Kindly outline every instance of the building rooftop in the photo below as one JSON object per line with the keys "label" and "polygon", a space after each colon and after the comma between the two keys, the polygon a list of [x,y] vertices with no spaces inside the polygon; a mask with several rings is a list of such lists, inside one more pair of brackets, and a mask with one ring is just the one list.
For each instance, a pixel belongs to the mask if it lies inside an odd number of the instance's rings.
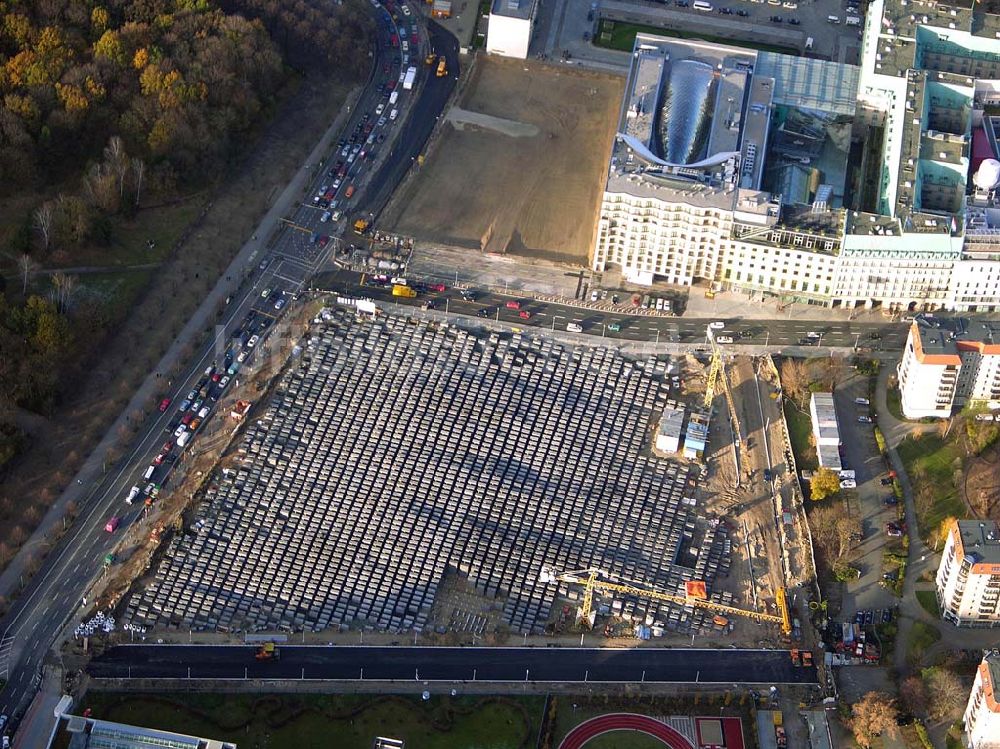
{"label": "building rooftop", "polygon": [[918,314],[910,327],[923,364],[961,364],[961,353],[976,351],[982,354],[1000,355],[1000,321],[985,319],[971,319],[956,317],[937,317],[927,314]]}
{"label": "building rooftop", "polygon": [[813,428],[818,444],[831,441],[835,444],[839,441],[839,432],[834,402],[832,393],[826,392],[817,392],[812,394],[813,410],[815,417]]}
{"label": "building rooftop", "polygon": [[993,650],[984,654],[984,658],[980,665],[980,671],[986,670],[983,676],[988,678],[989,682],[989,695],[990,699],[986,703],[989,709],[994,712],[1000,712],[1000,703],[997,698],[1000,697],[1000,659],[1000,652]]}
{"label": "building rooftop", "polygon": [[177,733],[106,721],[69,715],[64,715],[65,723],[63,728],[65,735],[69,736],[68,745],[71,749],[238,749],[236,744],[217,740],[200,738]]}
{"label": "building rooftop", "polygon": [[659,422],[659,434],[665,436],[678,438],[682,435],[685,411],[683,407],[666,407]]}
{"label": "building rooftop", "polygon": [[492,15],[504,16],[526,20],[534,17],[537,0],[493,0],[491,11]]}
{"label": "building rooftop", "polygon": [[995,521],[961,520],[957,524],[965,557],[974,557],[976,562],[989,565],[1000,565],[1000,527]]}

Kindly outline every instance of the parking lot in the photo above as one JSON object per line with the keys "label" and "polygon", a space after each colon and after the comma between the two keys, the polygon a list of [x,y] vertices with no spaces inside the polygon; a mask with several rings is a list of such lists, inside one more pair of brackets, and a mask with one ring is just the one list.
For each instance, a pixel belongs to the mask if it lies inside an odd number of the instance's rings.
{"label": "parking lot", "polygon": [[[671,33],[697,38],[701,35],[739,39],[751,46],[767,43],[785,45],[804,51],[805,39],[813,37],[813,46],[808,54],[845,63],[858,64],[861,26],[847,26],[846,19],[849,14],[863,21],[858,0],[711,0],[712,12],[701,11],[693,7],[693,0],[668,0],[662,3],[643,0],[605,0],[594,13],[592,0],[556,0],[542,5],[539,27],[542,31],[534,37],[531,54],[543,54],[558,60],[564,50],[569,51],[569,64],[582,60],[604,65],[617,61],[623,67],[628,65],[629,56],[595,46],[592,42],[601,18],[667,28]],[[840,18],[840,24],[829,23],[828,16]],[[772,16],[781,16],[780,24],[771,20]]]}
{"label": "parking lot", "polygon": [[892,487],[888,482],[887,469],[874,439],[874,424],[858,420],[871,418],[873,414],[870,406],[857,403],[856,399],[868,400],[867,377],[853,376],[838,386],[834,396],[843,447],[843,457],[846,468],[855,471],[857,487],[853,491],[855,496],[848,503],[852,513],[857,512],[861,518],[862,538],[854,549],[855,564],[861,571],[860,579],[846,583],[841,616],[848,620],[856,611],[886,610],[895,605],[898,599],[883,583],[883,575],[890,571],[883,567],[883,555],[891,538],[886,531],[886,524],[897,520],[897,507]]}
{"label": "parking lot", "polygon": [[[619,577],[678,593],[688,580],[705,580],[711,592],[716,576],[729,572],[727,526],[707,521],[684,497],[694,497],[695,479],[686,465],[649,456],[650,425],[673,392],[665,358],[629,359],[610,349],[565,346],[545,337],[504,336],[391,317],[364,323],[342,308],[316,319],[307,344],[280,380],[268,409],[241,440],[236,467],[215,478],[187,531],[175,537],[147,585],[128,601],[125,621],[150,628],[239,631],[367,626],[390,631],[423,629],[442,578],[451,571],[466,576],[484,598],[499,602],[504,623],[515,632],[542,634],[556,592],[576,600],[582,592],[539,582],[543,564],[570,571],[595,565]],[[712,628],[712,613],[671,604],[628,600],[624,611],[633,621],[660,622],[668,632],[700,631]],[[743,605],[724,593],[718,600]]]}

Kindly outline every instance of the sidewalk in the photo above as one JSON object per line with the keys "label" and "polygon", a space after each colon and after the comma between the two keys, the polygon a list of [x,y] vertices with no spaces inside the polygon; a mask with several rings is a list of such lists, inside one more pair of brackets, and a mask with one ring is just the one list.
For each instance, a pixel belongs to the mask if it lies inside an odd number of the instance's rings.
{"label": "sidewalk", "polygon": [[[238,291],[246,271],[252,270],[259,254],[266,252],[265,241],[280,225],[280,221],[301,198],[314,175],[312,165],[317,165],[327,152],[358,98],[360,90],[356,89],[346,96],[344,108],[311,152],[305,165],[289,183],[260,222],[254,237],[244,244],[225,271],[219,274],[219,281],[189,320],[179,335],[134,394],[100,442],[94,447],[69,485],[50,508],[30,538],[0,576],[0,595],[12,600],[17,594],[29,554],[24,551],[44,544],[55,536],[54,532],[62,522],[70,502],[76,502],[81,516],[91,510],[89,503],[94,500],[104,477],[103,456],[117,444],[119,428],[128,428],[127,416],[134,411],[145,412],[143,406],[156,392],[158,372],[167,372],[178,363],[183,364],[182,355],[184,349],[215,323],[215,313],[226,297]],[[117,465],[127,467],[136,458],[134,450]]]}
{"label": "sidewalk", "polygon": [[44,677],[39,690],[20,724],[13,740],[13,749],[38,749],[48,746],[56,728],[56,720],[54,711],[62,696],[62,669],[49,666],[44,668]]}

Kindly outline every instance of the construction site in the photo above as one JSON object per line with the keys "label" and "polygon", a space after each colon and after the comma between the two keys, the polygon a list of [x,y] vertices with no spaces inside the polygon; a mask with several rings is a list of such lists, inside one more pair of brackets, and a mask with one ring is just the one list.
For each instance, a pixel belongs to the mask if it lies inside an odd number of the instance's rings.
{"label": "construction site", "polygon": [[623,85],[619,77],[541,63],[489,56],[478,58],[456,104],[448,111],[424,161],[398,192],[379,221],[383,228],[415,237],[422,242],[586,265],[593,242],[593,233]]}
{"label": "construction site", "polygon": [[806,597],[794,587],[806,579],[796,506],[771,368],[765,360],[723,363],[720,349],[707,361],[688,356],[636,355],[611,347],[575,345],[541,333],[533,336],[382,315],[372,320],[342,307],[323,310],[211,476],[146,572],[118,607],[125,629],[147,633],[320,633],[324,641],[357,630],[499,644],[512,635],[558,639],[593,630],[612,640],[686,643],[705,636],[733,645],[772,646],[795,642]]}

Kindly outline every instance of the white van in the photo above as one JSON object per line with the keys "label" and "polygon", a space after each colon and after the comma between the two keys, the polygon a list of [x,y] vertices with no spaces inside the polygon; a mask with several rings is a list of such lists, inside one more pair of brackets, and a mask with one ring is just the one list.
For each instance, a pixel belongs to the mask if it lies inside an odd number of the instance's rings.
{"label": "white van", "polygon": [[729,344],[733,343],[733,337],[726,335],[722,335],[715,338],[716,342],[720,344]]}
{"label": "white van", "polygon": [[869,399],[861,397],[857,397],[854,401],[856,405],[863,406],[869,406],[870,404]]}
{"label": "white van", "polygon": [[389,104],[394,105],[398,99],[399,93],[397,90],[393,90],[389,97]]}
{"label": "white van", "polygon": [[832,24],[840,24],[841,22],[840,18],[838,16],[830,15],[827,17],[827,21]]}
{"label": "white van", "polygon": [[144,479],[149,480],[152,476],[155,471],[156,467],[155,465],[149,465],[143,474]]}
{"label": "white van", "polygon": [[395,121],[398,115],[398,109],[392,109],[389,116],[390,121]]}
{"label": "white van", "polygon": [[711,13],[714,9],[711,4],[702,0],[696,0],[692,4],[692,8],[703,12],[707,12]]}
{"label": "white van", "polygon": [[583,328],[580,324],[573,322],[567,324],[566,329],[569,332],[573,332],[578,333],[583,332]]}
{"label": "white van", "polygon": [[190,439],[192,432],[186,432],[177,438],[176,443],[178,447],[184,447]]}
{"label": "white van", "polygon": [[139,486],[132,486],[125,500],[126,504],[131,505],[138,496],[141,490]]}

